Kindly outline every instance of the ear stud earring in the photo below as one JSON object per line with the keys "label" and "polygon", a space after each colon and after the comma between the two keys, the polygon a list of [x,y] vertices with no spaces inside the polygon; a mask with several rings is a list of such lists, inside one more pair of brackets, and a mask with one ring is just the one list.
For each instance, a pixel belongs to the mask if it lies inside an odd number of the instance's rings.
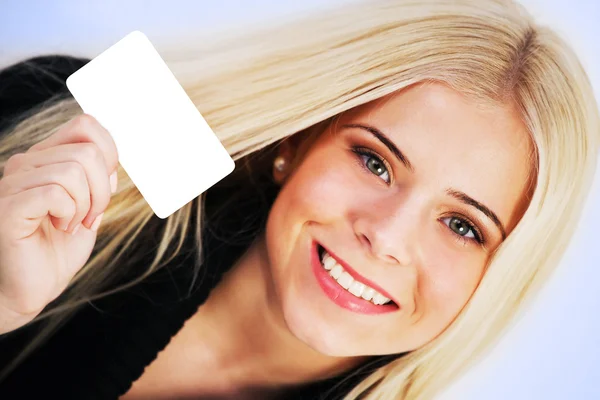
{"label": "ear stud earring", "polygon": [[285,167],[286,168],[287,161],[283,156],[279,156],[275,158],[274,163],[274,167],[280,172],[284,171]]}

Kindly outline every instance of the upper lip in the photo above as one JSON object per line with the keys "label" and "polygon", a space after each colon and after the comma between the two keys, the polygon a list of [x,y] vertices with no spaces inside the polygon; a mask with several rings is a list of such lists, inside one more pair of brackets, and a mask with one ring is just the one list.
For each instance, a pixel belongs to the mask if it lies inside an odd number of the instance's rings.
{"label": "upper lip", "polygon": [[400,306],[400,304],[386,291],[374,282],[365,277],[361,275],[355,270],[351,267],[343,260],[334,253],[320,243],[318,243],[331,257],[345,269],[347,273],[351,275],[353,279],[370,287],[377,291],[377,292],[393,301],[396,305]]}

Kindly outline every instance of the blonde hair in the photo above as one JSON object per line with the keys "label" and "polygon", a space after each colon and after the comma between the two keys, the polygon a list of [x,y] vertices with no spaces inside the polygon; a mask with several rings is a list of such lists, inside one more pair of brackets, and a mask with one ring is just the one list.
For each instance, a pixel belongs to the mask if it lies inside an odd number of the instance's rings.
{"label": "blonde hair", "polygon": [[[223,39],[212,47],[204,46],[180,56],[177,52],[166,53],[165,58],[195,104],[235,161],[350,109],[421,81],[441,81],[482,104],[495,105],[509,103],[516,105],[536,147],[536,154],[532,161],[536,185],[529,206],[519,223],[491,258],[479,286],[456,320],[432,342],[377,369],[351,390],[345,399],[430,399],[485,353],[538,291],[556,267],[576,227],[595,171],[600,139],[600,118],[589,80],[572,49],[552,30],[535,24],[522,6],[507,0],[402,0],[365,2],[347,5],[340,9],[255,34]],[[124,288],[106,290],[117,270],[124,267],[123,254],[134,245],[141,232],[149,228],[153,213],[123,170],[119,168],[119,189],[106,211],[93,255],[73,280],[68,291],[38,317],[48,319],[45,333],[40,334],[17,360],[22,358],[81,304]],[[82,111],[70,97],[47,106],[20,122],[0,144],[0,162],[42,140]],[[179,250],[191,223],[199,246],[202,230],[202,196],[165,220],[155,258],[140,280],[170,260]],[[193,207],[198,217],[192,222]]]}

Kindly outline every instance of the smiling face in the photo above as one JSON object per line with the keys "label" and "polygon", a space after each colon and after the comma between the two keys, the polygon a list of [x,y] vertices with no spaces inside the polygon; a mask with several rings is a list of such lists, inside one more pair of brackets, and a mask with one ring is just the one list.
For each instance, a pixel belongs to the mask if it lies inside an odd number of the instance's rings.
{"label": "smiling face", "polygon": [[[514,111],[508,108],[481,109],[457,92],[438,82],[414,86],[346,112],[303,150],[297,152],[300,162],[286,178],[268,217],[265,239],[277,302],[292,333],[315,350],[327,355],[348,356],[393,354],[417,349],[439,335],[454,319],[473,293],[481,278],[490,255],[510,232],[525,212],[531,147],[525,128]],[[321,245],[346,267],[347,276],[336,280],[318,263],[312,264],[314,243]],[[350,275],[355,281],[370,284],[391,299],[391,304],[377,305],[360,298],[369,287],[351,283]],[[294,149],[283,147],[282,154],[290,154]],[[340,274],[341,267],[333,267],[334,275]],[[350,293],[339,284],[350,288],[355,294]]]}

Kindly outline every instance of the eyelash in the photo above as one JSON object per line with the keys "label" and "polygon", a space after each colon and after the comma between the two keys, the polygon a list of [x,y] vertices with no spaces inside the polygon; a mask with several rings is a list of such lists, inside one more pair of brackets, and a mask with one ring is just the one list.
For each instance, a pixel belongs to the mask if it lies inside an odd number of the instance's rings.
{"label": "eyelash", "polygon": [[[357,160],[360,166],[369,174],[374,175],[374,173],[366,166],[365,162],[363,162],[362,157],[369,157],[373,158],[383,165],[390,176],[390,182],[384,181],[389,187],[393,182],[390,171],[391,171],[391,167],[387,161],[372,150],[362,147],[354,146],[356,147],[352,147],[352,151],[357,155]],[[375,175],[375,176],[380,177],[376,175]]]}
{"label": "eyelash", "polygon": [[[384,181],[389,187],[393,183],[393,179],[391,177],[391,168],[388,162],[384,158],[379,156],[377,153],[370,149],[358,146],[354,146],[351,150],[356,156],[357,164],[367,173],[375,176],[379,178],[380,177],[376,175],[366,166],[366,162],[362,158],[367,157],[373,158],[383,166],[390,177],[390,182]],[[463,246],[466,246],[469,242],[478,244],[483,247],[486,243],[485,238],[480,229],[468,218],[459,214],[452,214],[443,217],[444,220],[448,218],[454,218],[458,219],[467,226],[468,229],[473,232],[474,238],[467,238],[458,234],[452,230],[449,226],[445,224],[451,232]]]}
{"label": "eyelash", "polygon": [[486,241],[484,236],[481,231],[470,219],[465,216],[458,214],[451,214],[444,217],[443,220],[450,218],[455,218],[459,220],[466,225],[469,230],[473,232],[474,238],[467,238],[458,234],[452,230],[449,226],[444,223],[452,233],[456,236],[458,241],[464,246],[468,244],[469,241],[475,242],[477,244],[485,248]]}

